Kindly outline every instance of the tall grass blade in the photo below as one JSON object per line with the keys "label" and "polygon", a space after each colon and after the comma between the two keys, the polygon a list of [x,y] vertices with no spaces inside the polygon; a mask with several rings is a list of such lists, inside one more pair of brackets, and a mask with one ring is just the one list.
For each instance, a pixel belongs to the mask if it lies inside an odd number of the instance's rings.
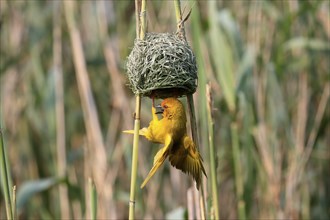
{"label": "tall grass blade", "polygon": [[[190,94],[187,95],[188,106],[190,118],[190,122],[193,140],[197,145],[198,147],[199,143],[198,134],[196,117],[195,113],[193,96]],[[179,36],[186,40],[184,24],[184,20],[182,20],[182,18],[181,5],[180,0],[175,0],[174,3],[175,12],[177,24],[177,31],[179,34]],[[203,188],[203,181],[202,181],[200,189],[200,197],[199,195],[200,205],[201,219],[205,219],[206,218],[206,214],[205,209],[206,211],[205,202]]]}
{"label": "tall grass blade", "polygon": [[13,220],[16,220],[17,218],[17,211],[16,196],[16,185],[14,185],[12,191],[12,196],[13,200],[12,204],[13,216]]}
{"label": "tall grass blade", "polygon": [[[55,104],[56,126],[56,139],[57,161],[57,173],[59,177],[65,177],[66,175],[67,162],[66,145],[65,141],[66,141],[65,115],[64,102],[64,82],[63,78],[62,55],[62,34],[61,23],[62,19],[59,15],[62,11],[62,3],[59,1],[54,1],[53,10],[53,35],[54,39],[53,44],[53,57],[55,89]],[[64,184],[59,185],[60,217],[63,219],[70,219],[70,209],[68,195],[68,187]]]}
{"label": "tall grass blade", "polygon": [[97,216],[97,193],[94,182],[93,181],[90,177],[88,182],[89,184],[90,201],[90,210],[91,208],[90,214],[91,214],[90,218],[93,220],[95,220]]}
{"label": "tall grass blade", "polygon": [[199,121],[199,136],[201,138],[200,142],[201,146],[207,146],[208,142],[207,141],[207,113],[206,106],[207,104],[206,99],[206,95],[207,73],[209,69],[206,69],[206,66],[204,58],[204,54],[203,52],[207,51],[205,42],[201,40],[203,38],[203,34],[201,23],[200,21],[201,19],[199,15],[199,10],[193,10],[191,17],[192,26],[191,24],[192,34],[192,44],[196,58],[197,65],[198,69],[198,94],[197,101],[199,104],[200,108],[197,109]]}
{"label": "tall grass blade", "polygon": [[208,104],[207,102],[208,118],[208,129],[209,143],[210,161],[211,175],[212,203],[213,212],[214,214],[213,219],[221,219],[219,218],[218,197],[218,191],[216,166],[216,153],[214,147],[214,124],[212,116],[212,110],[213,106],[212,101],[211,86],[209,83],[206,88],[207,89],[206,93],[207,97]]}
{"label": "tall grass blade", "polygon": [[1,131],[1,126],[0,129],[0,157],[1,175],[3,191],[5,199],[5,204],[7,216],[8,219],[13,219],[13,211],[11,197],[11,188],[9,184],[8,175],[7,161],[4,143],[2,129]]}
{"label": "tall grass blade", "polygon": [[233,162],[235,174],[235,182],[237,197],[238,218],[241,220],[246,220],[245,203],[243,199],[244,185],[242,177],[243,177],[242,171],[241,168],[240,156],[239,143],[239,138],[237,124],[238,123],[232,122],[231,126],[232,146]]}
{"label": "tall grass blade", "polygon": [[210,38],[212,46],[211,48],[212,56],[215,66],[216,71],[227,105],[231,112],[234,112],[236,108],[235,99],[235,84],[234,61],[234,55],[232,50],[227,39],[226,38],[225,34],[220,27],[218,21],[217,1],[208,1],[210,16]]}
{"label": "tall grass blade", "polygon": [[49,177],[49,178],[27,181],[22,184],[19,189],[17,195],[17,208],[19,212],[25,207],[30,199],[35,195],[41,192],[45,191],[49,189],[57,184],[61,183],[64,180],[54,177]]}
{"label": "tall grass blade", "polygon": [[91,167],[95,184],[99,190],[99,198],[100,202],[99,213],[99,218],[109,218],[110,213],[106,206],[112,201],[108,196],[110,188],[106,184],[107,162],[106,151],[103,139],[102,132],[97,109],[96,102],[93,95],[90,78],[88,72],[86,60],[83,45],[83,39],[78,27],[76,18],[77,12],[76,7],[79,2],[71,1],[64,1],[64,9],[66,21],[68,27],[70,38],[70,42],[72,46],[73,59],[74,63],[77,82],[80,99],[82,104],[81,105],[83,113],[89,148],[92,153],[92,167]]}

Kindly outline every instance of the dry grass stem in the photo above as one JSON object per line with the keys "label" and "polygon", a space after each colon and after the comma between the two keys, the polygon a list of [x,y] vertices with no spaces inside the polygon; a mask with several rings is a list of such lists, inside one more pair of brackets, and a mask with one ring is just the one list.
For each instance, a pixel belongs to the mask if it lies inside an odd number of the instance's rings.
{"label": "dry grass stem", "polygon": [[78,86],[82,107],[89,146],[92,150],[93,154],[93,167],[92,167],[95,183],[98,189],[100,202],[99,215],[100,218],[107,218],[109,215],[106,206],[109,202],[110,198],[106,198],[107,192],[109,187],[106,187],[106,183],[104,182],[107,170],[107,164],[106,153],[96,107],[94,99],[91,90],[90,80],[88,75],[82,43],[81,36],[76,24],[74,16],[76,13],[75,6],[75,2],[71,1],[65,1],[64,4],[66,20],[68,25],[71,42],[73,53],[73,58],[75,67]]}
{"label": "dry grass stem", "polygon": [[[53,36],[54,40],[53,45],[53,63],[54,67],[55,89],[55,99],[56,121],[56,135],[57,163],[58,167],[57,168],[58,176],[62,178],[66,176],[67,160],[65,139],[66,139],[65,132],[66,134],[65,125],[64,96],[64,92],[62,64],[62,37],[61,20],[62,4],[59,2],[54,2],[53,15],[53,21],[54,25],[53,32]],[[59,197],[61,213],[61,218],[65,219],[69,219],[70,215],[68,195],[68,190],[66,184],[59,185]]]}

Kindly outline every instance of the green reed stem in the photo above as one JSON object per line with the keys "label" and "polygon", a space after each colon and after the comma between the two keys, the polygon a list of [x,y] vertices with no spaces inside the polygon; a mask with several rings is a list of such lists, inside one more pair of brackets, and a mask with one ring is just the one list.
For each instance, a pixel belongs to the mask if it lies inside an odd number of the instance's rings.
{"label": "green reed stem", "polygon": [[[132,161],[131,178],[130,190],[129,213],[129,219],[132,220],[135,218],[135,192],[137,175],[138,161],[138,152],[140,121],[141,100],[141,96],[139,93],[136,97],[135,117],[134,126],[133,149]],[[137,29],[137,35],[140,39],[144,39],[146,32],[146,0],[141,0],[141,5],[140,16],[138,16],[139,8],[139,0],[135,0],[136,21]],[[139,27],[140,26],[141,27],[140,32],[141,33],[138,33]]]}
{"label": "green reed stem", "polygon": [[6,156],[4,143],[3,138],[3,134],[0,127],[0,155],[1,165],[0,163],[1,169],[1,175],[3,190],[4,195],[5,199],[5,205],[6,209],[7,219],[13,219],[12,205],[11,198],[10,193],[11,195],[11,188],[9,182],[7,164],[7,160]]}
{"label": "green reed stem", "polygon": [[[138,150],[139,138],[140,120],[141,100],[141,96],[139,93],[136,97],[135,119],[134,126],[133,148],[132,162],[131,185],[130,192],[129,213],[129,219],[132,220],[135,218],[135,192],[137,175],[138,159]],[[144,39],[146,32],[146,0],[142,0],[141,3],[141,12],[140,16],[141,22],[137,18],[136,24],[141,26],[140,33],[137,33],[137,35],[140,39]],[[138,0],[136,0],[136,4],[134,5],[138,6]],[[135,10],[139,10],[137,6]]]}
{"label": "green reed stem", "polygon": [[137,95],[136,98],[136,106],[135,117],[134,130],[133,149],[132,163],[131,182],[130,194],[129,213],[129,220],[133,220],[135,216],[135,192],[137,175],[138,159],[138,149],[139,139],[140,119],[141,99],[141,95]]}
{"label": "green reed stem", "polygon": [[237,198],[238,202],[237,204],[238,212],[238,216],[240,220],[244,220],[246,219],[245,204],[243,197],[243,192],[244,192],[241,165],[240,158],[239,143],[238,132],[237,123],[233,122],[231,124],[232,150],[235,175],[235,182]]}
{"label": "green reed stem", "polygon": [[211,88],[209,84],[208,84],[206,88],[206,93],[208,104],[207,102],[208,128],[209,146],[210,158],[211,178],[212,192],[213,208],[214,214],[213,218],[218,220],[219,218],[218,198],[217,183],[216,163],[214,162],[216,161],[214,145],[214,132],[213,130],[214,124],[212,116],[212,103]]}
{"label": "green reed stem", "polygon": [[146,0],[142,0],[141,5],[141,12],[140,16],[141,20],[140,24],[141,28],[140,31],[139,36],[141,40],[144,39],[146,32]]}
{"label": "green reed stem", "polygon": [[177,31],[179,32],[180,36],[181,37],[186,40],[184,26],[184,22],[182,22],[182,18],[181,7],[180,0],[175,0],[174,3],[175,12],[177,24]]}
{"label": "green reed stem", "polygon": [[[190,116],[192,135],[192,136],[194,143],[198,146],[199,143],[198,138],[197,124],[196,119],[194,107],[194,102],[192,94],[188,94],[187,97],[188,104]],[[177,24],[177,30],[182,38],[186,40],[185,32],[184,27],[184,22],[182,21],[182,17],[180,0],[175,0],[174,3],[175,12]],[[200,215],[201,220],[206,218],[205,207],[206,209],[205,204],[203,187],[203,180],[201,183],[200,192],[200,196],[199,200],[201,216]]]}
{"label": "green reed stem", "polygon": [[174,1],[175,13],[177,22],[180,22],[181,20],[181,15],[182,17],[181,12],[181,7],[180,0],[176,0]]}
{"label": "green reed stem", "polygon": [[17,205],[16,198],[16,185],[14,185],[12,191],[12,199],[13,197],[12,206],[13,219],[16,220],[17,218],[17,212],[16,203]]}
{"label": "green reed stem", "polygon": [[91,216],[91,220],[95,220],[97,215],[97,193],[94,182],[93,181],[90,177],[89,179],[89,185],[90,201],[90,205],[91,213],[90,211]]}

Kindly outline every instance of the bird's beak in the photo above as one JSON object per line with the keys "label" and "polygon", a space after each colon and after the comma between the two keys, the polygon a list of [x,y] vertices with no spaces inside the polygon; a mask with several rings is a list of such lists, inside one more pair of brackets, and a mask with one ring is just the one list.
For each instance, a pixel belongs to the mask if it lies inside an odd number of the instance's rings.
{"label": "bird's beak", "polygon": [[165,111],[164,110],[161,105],[158,105],[154,108],[156,108],[156,114],[161,114]]}

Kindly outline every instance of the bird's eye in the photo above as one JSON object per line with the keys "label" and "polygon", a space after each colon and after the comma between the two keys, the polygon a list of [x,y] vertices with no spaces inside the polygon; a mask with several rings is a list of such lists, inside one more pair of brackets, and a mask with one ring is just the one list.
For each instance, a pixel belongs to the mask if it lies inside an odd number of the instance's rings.
{"label": "bird's eye", "polygon": [[165,108],[168,108],[168,106],[166,105],[162,106]]}

